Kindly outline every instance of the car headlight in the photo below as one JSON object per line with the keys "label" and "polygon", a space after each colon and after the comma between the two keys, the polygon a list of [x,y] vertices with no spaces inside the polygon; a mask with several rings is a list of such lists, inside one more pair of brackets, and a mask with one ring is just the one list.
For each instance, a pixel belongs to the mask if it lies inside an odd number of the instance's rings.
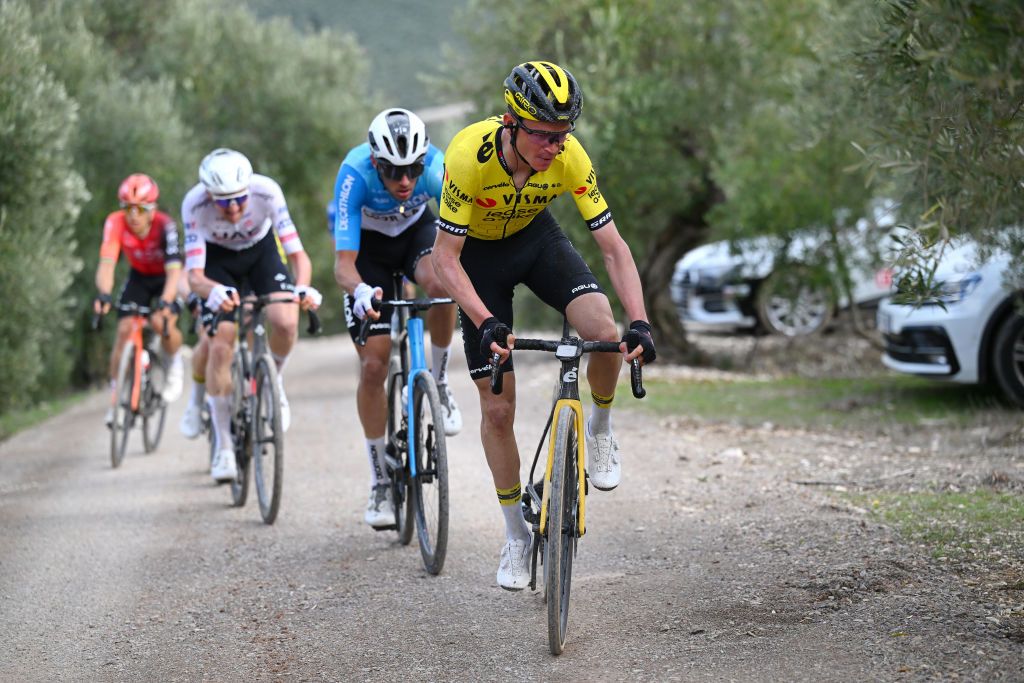
{"label": "car headlight", "polygon": [[945,304],[958,304],[975,291],[981,282],[982,278],[979,273],[971,273],[958,280],[949,280],[942,283],[938,286],[936,293],[936,301]]}

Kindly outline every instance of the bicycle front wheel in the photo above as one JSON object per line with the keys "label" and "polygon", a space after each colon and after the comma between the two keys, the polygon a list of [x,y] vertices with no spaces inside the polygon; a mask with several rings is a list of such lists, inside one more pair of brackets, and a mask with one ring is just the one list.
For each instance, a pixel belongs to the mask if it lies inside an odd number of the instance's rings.
{"label": "bicycle front wheel", "polygon": [[283,445],[283,431],[281,426],[280,399],[276,368],[270,354],[265,354],[258,358],[254,369],[255,391],[255,406],[252,425],[251,458],[258,501],[262,518],[266,524],[273,524],[278,513],[281,498],[284,450]]}
{"label": "bicycle front wheel", "polygon": [[545,546],[545,595],[548,612],[548,627],[549,647],[552,654],[558,655],[563,651],[567,630],[572,568],[576,545],[579,475],[577,461],[577,446],[578,438],[575,412],[567,405],[558,411],[556,426],[554,452],[546,529],[547,539]]}
{"label": "bicycle front wheel", "polygon": [[399,358],[393,355],[390,360],[387,386],[388,408],[387,439],[388,457],[394,460],[394,465],[388,467],[387,473],[391,480],[393,509],[400,545],[407,545],[411,542],[414,525],[413,509],[408,474],[407,422],[405,418],[404,397],[405,378]]}
{"label": "bicycle front wheel", "polygon": [[131,344],[125,344],[121,355],[117,377],[117,395],[114,410],[114,417],[111,427],[111,464],[113,468],[119,467],[123,461],[126,451],[128,436],[133,423],[133,413],[131,405],[131,401],[134,379],[135,347]]}
{"label": "bicycle front wheel", "polygon": [[415,506],[419,544],[424,565],[429,574],[438,574],[444,566],[448,536],[448,481],[446,443],[442,410],[436,384],[432,376],[426,373],[417,374],[414,385],[415,435],[414,445],[416,466],[416,475],[412,481],[412,500]]}
{"label": "bicycle front wheel", "polygon": [[[236,463],[236,477],[231,482],[232,501],[234,506],[241,507],[246,503],[249,485],[250,451],[252,432],[249,423],[252,407],[252,402],[244,384],[247,380],[244,375],[240,352],[236,351],[233,357],[231,366],[232,404],[231,432],[233,438]],[[217,438],[212,437],[215,444]],[[211,424],[211,434],[213,429]]]}
{"label": "bicycle front wheel", "polygon": [[[160,393],[166,382],[166,370],[162,364],[153,361],[145,372],[140,408],[143,422],[142,426],[144,449],[146,453],[151,453],[157,448],[161,439],[166,417],[167,405]],[[151,353],[151,358],[156,358],[155,354]]]}

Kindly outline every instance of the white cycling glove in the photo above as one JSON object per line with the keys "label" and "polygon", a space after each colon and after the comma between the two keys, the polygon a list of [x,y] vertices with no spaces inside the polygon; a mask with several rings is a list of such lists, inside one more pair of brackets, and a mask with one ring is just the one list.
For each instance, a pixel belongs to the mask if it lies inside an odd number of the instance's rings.
{"label": "white cycling glove", "polygon": [[297,285],[295,288],[296,295],[301,297],[303,295],[312,302],[314,308],[319,307],[322,302],[322,295],[317,289],[310,285]]}
{"label": "white cycling glove", "polygon": [[366,315],[367,311],[372,309],[372,300],[376,292],[383,293],[381,289],[372,287],[365,283],[360,283],[353,292],[353,312],[358,319],[362,320]]}
{"label": "white cycling glove", "polygon": [[209,295],[206,300],[206,307],[210,310],[214,312],[220,311],[222,304],[226,301],[230,301],[236,290],[232,287],[227,286],[220,284],[216,284],[211,290]]}

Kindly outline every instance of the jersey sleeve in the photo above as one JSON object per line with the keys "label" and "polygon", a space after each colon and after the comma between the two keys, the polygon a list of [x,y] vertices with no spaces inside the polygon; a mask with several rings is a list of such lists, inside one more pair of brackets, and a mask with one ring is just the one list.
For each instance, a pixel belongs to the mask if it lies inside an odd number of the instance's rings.
{"label": "jersey sleeve", "polygon": [[179,268],[182,263],[182,258],[181,247],[176,223],[169,215],[158,212],[156,216],[162,220],[162,230],[164,246],[164,259],[165,267],[172,264],[176,264]]}
{"label": "jersey sleeve", "polygon": [[288,255],[294,254],[304,250],[300,237],[292,219],[282,190],[278,183],[269,179],[267,184],[272,198],[270,203],[272,215],[273,228],[284,251]]}
{"label": "jersey sleeve", "polygon": [[120,253],[122,232],[124,225],[123,219],[118,220],[119,214],[116,212],[108,215],[104,223],[102,240],[99,253],[100,259],[105,260],[117,261]]}
{"label": "jersey sleeve", "polygon": [[333,232],[336,251],[350,250],[355,252],[359,250],[363,206],[367,189],[366,182],[356,169],[348,163],[343,163],[339,169],[334,190],[334,201],[336,205]]}
{"label": "jersey sleeve", "polygon": [[194,200],[191,192],[186,195],[182,205],[182,219],[184,223],[184,232],[185,266],[186,270],[205,269],[206,253],[206,241],[200,227]]}
{"label": "jersey sleeve", "polygon": [[463,136],[457,136],[445,153],[445,167],[438,225],[439,229],[456,236],[466,236],[468,232],[473,209],[472,201],[480,185],[480,165],[475,155],[463,146]]}
{"label": "jersey sleeve", "polygon": [[432,146],[433,155],[427,158],[427,166],[424,173],[427,192],[437,201],[439,206],[441,202],[445,169],[444,162],[444,152]]}
{"label": "jersey sleeve", "polygon": [[611,222],[611,212],[597,184],[596,174],[591,161],[585,150],[575,139],[571,139],[567,144],[568,151],[566,167],[566,181],[573,194],[576,205],[589,230],[594,231]]}

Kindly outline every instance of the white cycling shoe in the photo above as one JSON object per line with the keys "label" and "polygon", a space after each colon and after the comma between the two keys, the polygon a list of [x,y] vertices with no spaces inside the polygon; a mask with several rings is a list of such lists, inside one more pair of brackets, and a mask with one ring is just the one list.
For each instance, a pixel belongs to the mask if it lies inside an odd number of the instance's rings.
{"label": "white cycling shoe", "polygon": [[233,481],[237,475],[237,471],[234,452],[232,448],[222,448],[217,451],[211,467],[211,477],[218,483]]}
{"label": "white cycling shoe", "polygon": [[394,526],[396,522],[392,500],[391,484],[379,484],[371,488],[364,519],[367,524],[375,528],[384,528]]}
{"label": "white cycling shoe", "polygon": [[202,420],[201,407],[190,402],[184,412],[179,426],[182,434],[189,439],[196,439],[200,434],[202,430]]}
{"label": "white cycling shoe", "polygon": [[522,590],[528,586],[530,581],[530,557],[531,543],[527,541],[514,540],[506,543],[501,552],[499,566],[496,576],[496,580],[499,586],[505,590],[516,591]]}
{"label": "white cycling shoe", "polygon": [[183,383],[184,367],[179,357],[176,361],[172,361],[168,369],[164,388],[160,395],[167,404],[175,401],[182,395]]}
{"label": "white cycling shoe", "polygon": [[588,463],[587,469],[591,483],[598,489],[604,491],[612,490],[619,485],[621,477],[621,469],[618,443],[610,429],[603,433],[591,434],[589,422],[586,428],[586,448]]}
{"label": "white cycling shoe", "polygon": [[105,415],[104,422],[107,428],[112,428],[114,423],[115,415],[115,410],[113,406],[109,406],[107,410]]}
{"label": "white cycling shoe", "polygon": [[281,423],[282,431],[287,432],[289,428],[291,420],[290,405],[283,386],[283,378],[281,374],[278,374],[277,379],[278,383]]}
{"label": "white cycling shoe", "polygon": [[446,436],[454,436],[460,432],[463,424],[461,412],[447,383],[438,385],[438,391],[444,415],[444,428]]}

